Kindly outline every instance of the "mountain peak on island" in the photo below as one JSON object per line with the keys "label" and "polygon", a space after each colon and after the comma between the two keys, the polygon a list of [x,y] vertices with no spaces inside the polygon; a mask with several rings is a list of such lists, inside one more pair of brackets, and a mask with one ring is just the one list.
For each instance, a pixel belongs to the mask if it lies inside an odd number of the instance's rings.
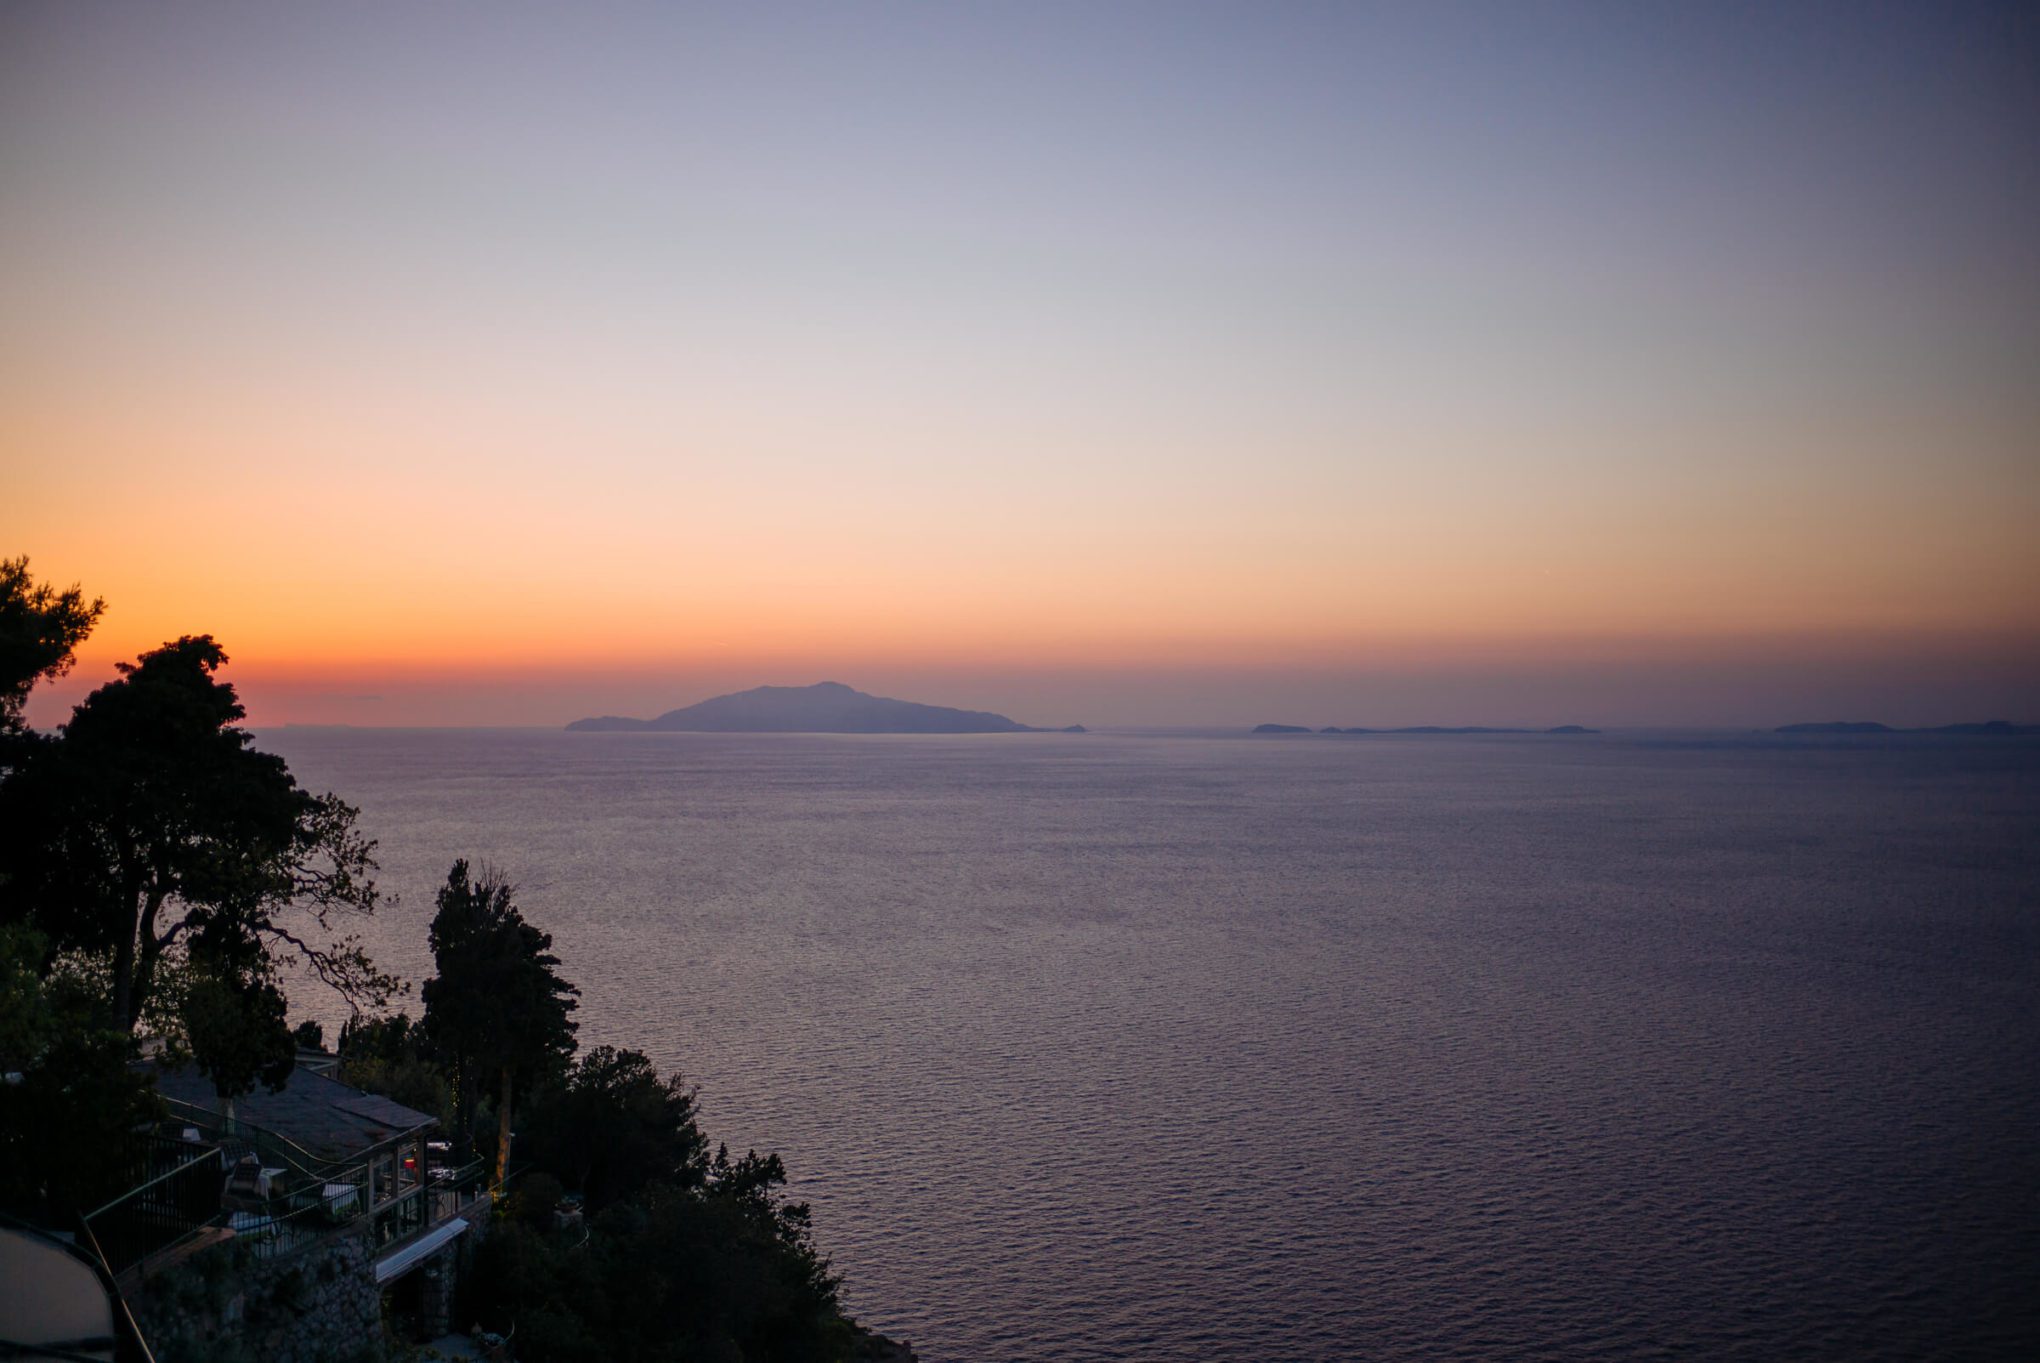
{"label": "mountain peak on island", "polygon": [[582,719],[566,725],[569,731],[884,733],[917,734],[1035,732],[1042,731],[996,713],[965,710],[869,695],[839,682],[825,681],[806,686],[762,686],[713,698],[645,720],[611,716]]}

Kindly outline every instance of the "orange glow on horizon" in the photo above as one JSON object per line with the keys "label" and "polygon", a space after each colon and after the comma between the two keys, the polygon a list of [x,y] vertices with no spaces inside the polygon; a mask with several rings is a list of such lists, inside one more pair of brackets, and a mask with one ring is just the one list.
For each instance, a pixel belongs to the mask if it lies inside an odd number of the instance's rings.
{"label": "orange glow on horizon", "polygon": [[[19,15],[0,93],[0,151],[13,189],[0,220],[0,550],[110,603],[69,687],[182,632],[215,634],[264,715],[296,716],[324,677],[433,692],[418,714],[460,716],[455,684],[515,695],[490,712],[544,722],[578,708],[656,702],[655,683],[966,678],[960,690],[997,700],[1000,677],[1263,676],[1208,710],[1249,719],[1293,676],[1490,676],[1501,707],[1520,673],[1717,663],[1846,683],[1864,658],[1951,706],[2039,687],[2040,488],[2035,204],[2022,167],[2025,87],[1877,81],[1879,122],[1835,69],[1758,71],[1792,129],[1728,114],[1705,84],[1648,119],[1627,86],[1560,98],[1532,65],[1468,52],[1456,25],[1409,24],[1444,76],[1353,83],[1273,22],[1260,68],[1176,53],[1211,79],[1159,79],[1142,105],[1114,71],[1152,58],[1151,34],[1101,60],[1050,91],[959,17],[961,47],[813,53],[761,123],[744,66],[710,58],[685,82],[595,43],[578,75],[449,14],[402,47],[325,9],[279,16],[272,42],[227,18],[56,8]],[[987,77],[978,102],[916,84],[951,68]],[[769,23],[742,41],[779,53],[799,35]],[[811,132],[860,127],[857,157]],[[1630,681],[1641,714],[1660,682]]]}

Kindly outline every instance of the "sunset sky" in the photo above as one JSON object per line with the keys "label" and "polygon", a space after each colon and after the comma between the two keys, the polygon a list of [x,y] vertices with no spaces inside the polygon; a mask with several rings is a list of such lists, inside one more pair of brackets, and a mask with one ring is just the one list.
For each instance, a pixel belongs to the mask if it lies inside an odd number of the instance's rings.
{"label": "sunset sky", "polygon": [[560,724],[585,713],[654,713],[725,689],[823,680],[1048,723],[1771,723],[1823,718],[2040,720],[2040,12],[2030,5],[844,5],[5,5],[0,14],[0,550],[110,603],[74,675],[30,709],[45,724],[121,659],[185,631],[219,636],[256,722]]}

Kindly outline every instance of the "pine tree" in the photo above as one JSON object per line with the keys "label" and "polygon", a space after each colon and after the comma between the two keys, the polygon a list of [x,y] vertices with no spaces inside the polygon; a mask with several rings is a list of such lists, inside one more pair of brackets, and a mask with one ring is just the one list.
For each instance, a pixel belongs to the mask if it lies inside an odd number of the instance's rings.
{"label": "pine tree", "polygon": [[498,1189],[508,1173],[514,1092],[561,1068],[572,1053],[577,989],[558,975],[559,958],[550,954],[552,937],[526,922],[513,902],[514,889],[499,873],[486,869],[472,877],[467,860],[456,861],[438,895],[430,936],[437,974],[422,987],[425,1033],[453,1072],[461,1134],[471,1140],[475,1102],[481,1083],[499,1084],[498,1129],[495,1180]]}

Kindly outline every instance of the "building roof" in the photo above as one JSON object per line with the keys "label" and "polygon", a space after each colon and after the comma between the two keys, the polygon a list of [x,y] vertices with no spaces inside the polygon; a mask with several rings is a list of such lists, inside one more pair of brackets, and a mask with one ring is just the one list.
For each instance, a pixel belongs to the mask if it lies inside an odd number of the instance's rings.
{"label": "building roof", "polygon": [[[282,1090],[273,1093],[262,1087],[233,1101],[235,1120],[275,1133],[321,1159],[348,1162],[397,1138],[437,1124],[437,1119],[381,1096],[368,1093],[300,1066],[294,1070]],[[168,1098],[208,1110],[216,1109],[218,1099],[211,1081],[189,1065],[179,1069],[157,1069],[157,1089]]]}

